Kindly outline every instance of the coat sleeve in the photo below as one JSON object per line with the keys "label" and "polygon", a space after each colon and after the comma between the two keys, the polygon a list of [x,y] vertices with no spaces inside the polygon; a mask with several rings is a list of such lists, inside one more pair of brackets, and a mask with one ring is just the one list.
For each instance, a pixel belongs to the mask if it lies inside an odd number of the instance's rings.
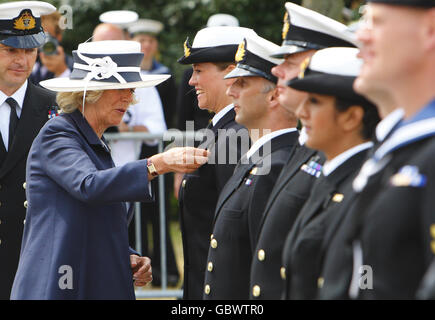
{"label": "coat sleeve", "polygon": [[140,160],[128,163],[123,166],[110,168],[99,171],[87,152],[81,138],[72,132],[59,131],[47,129],[43,134],[37,151],[40,155],[42,169],[48,176],[75,198],[81,201],[92,204],[103,204],[128,201],[151,201],[150,191],[148,187],[148,175],[146,167],[146,160]]}

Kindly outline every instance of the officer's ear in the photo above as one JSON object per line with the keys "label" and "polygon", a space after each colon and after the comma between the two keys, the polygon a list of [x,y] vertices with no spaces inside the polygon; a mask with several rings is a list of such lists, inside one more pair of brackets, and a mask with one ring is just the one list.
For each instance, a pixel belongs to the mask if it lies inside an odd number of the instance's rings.
{"label": "officer's ear", "polygon": [[363,125],[364,109],[360,106],[356,105],[352,105],[345,110],[340,112],[340,121],[343,129],[347,132],[356,131],[360,132]]}

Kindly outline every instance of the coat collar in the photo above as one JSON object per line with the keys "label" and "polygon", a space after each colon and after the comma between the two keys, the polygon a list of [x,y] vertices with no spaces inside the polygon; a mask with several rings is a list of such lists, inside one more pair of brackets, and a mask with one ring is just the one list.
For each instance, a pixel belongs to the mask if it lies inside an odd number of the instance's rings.
{"label": "coat collar", "polygon": [[374,154],[374,159],[377,161],[396,150],[418,141],[435,135],[435,99],[434,99],[411,119],[401,122],[398,127],[382,145],[378,148]]}
{"label": "coat collar", "polygon": [[104,150],[110,153],[110,149],[109,149],[105,140],[103,136],[101,139],[100,139],[90,125],[86,119],[79,110],[76,110],[69,115],[76,124],[79,130],[91,146],[92,145],[97,146],[101,146]]}
{"label": "coat collar", "polygon": [[49,106],[36,103],[34,102],[41,99],[37,92],[37,88],[29,82],[27,88],[23,103],[21,116],[17,127],[16,134],[12,145],[8,152],[3,164],[0,168],[0,178],[1,178],[16,165],[19,160],[27,153],[31,146],[40,129],[47,120],[48,116],[47,112]]}
{"label": "coat collar", "polygon": [[245,177],[250,173],[254,166],[260,163],[264,159],[275,151],[281,148],[291,148],[295,147],[298,143],[298,131],[289,132],[276,137],[271,140],[271,149],[264,152],[262,147],[257,152],[258,156],[252,157],[248,160],[245,155],[241,159],[234,172],[233,176],[227,183],[226,187],[222,191],[217,204],[216,208],[215,221],[220,211],[220,210],[229,197],[237,190]]}

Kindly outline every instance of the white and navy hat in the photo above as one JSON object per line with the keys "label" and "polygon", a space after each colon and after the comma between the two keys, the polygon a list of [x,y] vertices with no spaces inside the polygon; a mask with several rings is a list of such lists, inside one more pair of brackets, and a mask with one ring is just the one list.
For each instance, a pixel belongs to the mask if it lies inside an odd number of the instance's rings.
{"label": "white and navy hat", "polygon": [[362,59],[357,57],[359,50],[355,48],[338,47],[322,49],[318,51],[310,58],[305,59],[301,66],[301,70],[298,77],[287,82],[289,86],[297,90],[326,95],[330,95],[360,105],[372,105],[363,96],[355,92],[353,88],[353,84],[356,78],[360,73],[361,67],[363,63]]}
{"label": "white and navy hat", "polygon": [[189,64],[205,62],[234,62],[235,56],[238,46],[246,36],[256,36],[255,31],[251,29],[242,27],[221,26],[217,27],[208,27],[198,31],[191,46],[188,37],[184,43],[184,56],[177,61],[182,64]]}
{"label": "white and navy hat", "polygon": [[129,33],[133,35],[138,34],[149,34],[155,36],[156,36],[162,31],[164,27],[163,23],[159,21],[148,19],[140,19],[135,22],[132,23],[128,28]]}
{"label": "white and navy hat", "polygon": [[99,20],[104,23],[108,23],[117,25],[121,28],[124,29],[128,27],[131,23],[133,23],[139,19],[138,13],[128,10],[111,10],[113,11],[108,11],[103,13],[99,16]]}
{"label": "white and navy hat", "polygon": [[149,87],[155,86],[169,78],[171,75],[163,74],[151,74],[145,75],[140,73],[140,64],[143,58],[143,54],[140,49],[140,43],[135,41],[119,40],[109,40],[107,41],[86,42],[79,45],[77,50],[73,51],[73,57],[74,63],[72,72],[68,78],[57,78],[41,81],[40,85],[48,89],[59,92],[73,92],[91,90],[98,90],[119,89]]}
{"label": "white and navy hat", "polygon": [[293,3],[288,2],[285,4],[286,12],[284,18],[282,33],[283,44],[272,56],[281,58],[286,55],[313,49],[317,50],[329,47],[356,47],[356,37],[345,25],[337,21],[312,10],[300,6]]}
{"label": "white and navy hat", "polygon": [[48,3],[40,1],[20,1],[16,2],[11,2],[0,4],[0,43],[10,47],[27,49],[41,47],[45,42],[45,35],[41,23],[41,15],[45,15],[50,14],[56,11],[56,8],[52,5]]}
{"label": "white and navy hat", "polygon": [[207,27],[224,26],[231,26],[238,27],[239,23],[238,19],[234,16],[227,14],[218,13],[213,15],[209,17],[207,23]]}
{"label": "white and navy hat", "polygon": [[271,53],[277,50],[279,46],[259,36],[247,37],[239,45],[235,58],[238,66],[225,76],[225,79],[241,77],[262,77],[276,84],[278,79],[271,73],[271,69],[282,62],[284,60],[270,57]]}

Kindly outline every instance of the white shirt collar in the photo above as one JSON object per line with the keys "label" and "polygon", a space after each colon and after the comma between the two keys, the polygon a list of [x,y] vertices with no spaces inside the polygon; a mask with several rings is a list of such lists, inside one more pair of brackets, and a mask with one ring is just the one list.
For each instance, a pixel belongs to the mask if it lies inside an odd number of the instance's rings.
{"label": "white shirt collar", "polygon": [[213,126],[215,126],[220,119],[232,109],[234,108],[234,104],[231,104],[227,106],[214,115],[214,117],[212,119]]}
{"label": "white shirt collar", "polygon": [[[24,101],[25,95],[27,89],[28,83],[26,80],[21,87],[10,96],[11,97],[17,102],[19,107],[17,111],[17,116],[20,117]],[[0,105],[2,105],[6,100],[9,97],[0,90]]]}
{"label": "white shirt collar", "polygon": [[363,143],[351,148],[340,154],[331,160],[330,161],[326,161],[323,167],[322,172],[324,176],[328,176],[329,175],[334,171],[341,165],[353,156],[362,151],[370,148],[374,145],[372,141]]}
{"label": "white shirt collar", "polygon": [[404,117],[404,110],[402,109],[396,109],[385,117],[382,121],[379,122],[376,128],[376,137],[379,142],[382,142],[385,138],[391,131],[396,124]]}
{"label": "white shirt collar", "polygon": [[303,128],[300,130],[299,141],[299,143],[302,147],[305,144],[308,138],[308,136],[306,132],[306,128],[305,127],[301,127]]}
{"label": "white shirt collar", "polygon": [[287,129],[282,129],[274,131],[263,136],[254,143],[251,147],[246,154],[247,159],[248,159],[258,150],[265,144],[269,141],[276,137],[286,133],[297,131],[297,129],[295,128],[285,128]]}

